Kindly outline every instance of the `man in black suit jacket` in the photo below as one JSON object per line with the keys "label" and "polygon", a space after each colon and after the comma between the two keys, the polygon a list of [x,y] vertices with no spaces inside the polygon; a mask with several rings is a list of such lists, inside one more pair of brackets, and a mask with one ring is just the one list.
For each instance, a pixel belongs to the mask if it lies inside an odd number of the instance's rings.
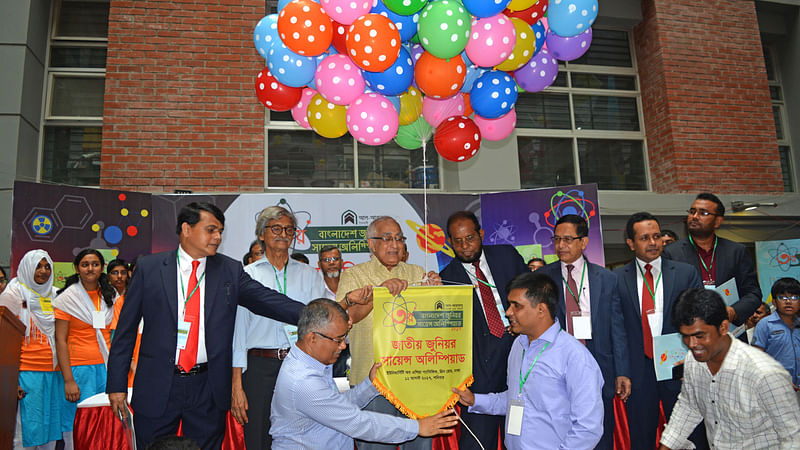
{"label": "man in black suit jacket", "polygon": [[578,322],[573,316],[590,316],[591,331],[590,338],[585,339],[586,346],[598,363],[604,378],[602,393],[604,409],[604,433],[596,449],[612,450],[615,425],[614,406],[614,394],[626,401],[631,392],[631,387],[626,332],[622,319],[619,296],[616,291],[618,277],[605,268],[588,262],[582,254],[588,243],[588,226],[585,219],[576,215],[565,215],[558,219],[554,232],[553,241],[559,260],[538,270],[547,275],[560,286],[557,315],[562,328],[581,339],[580,334],[575,332]]}
{"label": "man in black suit jacket", "polygon": [[[508,245],[482,246],[484,232],[474,214],[468,211],[458,211],[448,218],[447,231],[456,256],[440,273],[443,280],[477,286],[473,291],[473,372],[474,382],[470,389],[477,393],[504,392],[506,388],[507,359],[514,337],[503,332],[506,325],[504,312],[508,307],[506,284],[517,275],[529,271],[521,256],[513,247]],[[503,417],[469,413],[464,407],[461,413],[463,420],[478,438],[485,448],[497,449]],[[462,430],[459,441],[459,449],[475,449],[480,448],[468,431]],[[484,304],[486,300],[495,309],[487,313],[493,316],[488,319]],[[481,280],[474,265],[477,261],[485,280]],[[484,292],[491,292],[491,299],[482,297]],[[501,321],[490,327],[489,319]]]}
{"label": "man in black suit jacket", "polygon": [[[177,250],[151,255],[139,259],[120,317],[108,358],[108,377],[106,390],[114,413],[126,415],[127,378],[140,320],[145,319],[132,400],[138,448],[143,448],[160,436],[175,434],[182,420],[184,435],[193,439],[204,449],[220,449],[225,430],[225,416],[230,407],[231,393],[232,339],[237,305],[242,305],[256,313],[284,322],[295,324],[304,305],[263,286],[244,273],[240,262],[216,253],[223,229],[224,215],[215,205],[204,203],[191,203],[180,210],[177,228],[181,244]],[[192,339],[193,328],[197,328],[196,365],[189,368],[178,368],[179,358],[191,346],[182,343]],[[200,293],[198,319],[194,323],[186,307],[196,290]],[[187,286],[193,274],[198,288]],[[178,338],[179,334],[191,336],[183,339]]]}
{"label": "man in black suit jacket", "polygon": [[715,231],[723,224],[725,208],[719,198],[710,193],[700,193],[688,211],[687,221],[688,237],[675,242],[665,248],[663,254],[665,258],[690,264],[695,267],[705,285],[718,286],[735,277],[740,300],[727,308],[730,321],[736,325],[742,325],[762,303],[762,295],[754,265],[743,245],[726,239],[717,237]]}
{"label": "man in black suit jacket", "polygon": [[[654,449],[657,443],[656,439],[659,417],[659,399],[662,403],[667,422],[681,389],[681,379],[657,381],[653,359],[652,340],[645,344],[643,317],[647,318],[649,311],[657,315],[647,321],[650,337],[678,332],[671,323],[672,308],[678,295],[685,289],[703,286],[697,271],[687,264],[660,258],[664,246],[658,219],[645,211],[631,215],[627,223],[626,230],[626,242],[635,255],[634,260],[615,271],[618,281],[617,291],[620,297],[627,338],[630,364],[631,382],[634,387],[626,404],[632,449]],[[654,304],[642,312],[642,305],[648,303],[651,298]],[[645,275],[650,271],[652,280]],[[644,350],[647,344],[649,351]]]}

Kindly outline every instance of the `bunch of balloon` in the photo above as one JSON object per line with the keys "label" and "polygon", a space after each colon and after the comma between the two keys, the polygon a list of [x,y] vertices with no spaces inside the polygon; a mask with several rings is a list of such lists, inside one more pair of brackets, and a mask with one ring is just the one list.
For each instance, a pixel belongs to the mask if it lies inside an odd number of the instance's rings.
{"label": "bunch of balloon", "polygon": [[583,55],[591,42],[591,27],[597,15],[598,0],[531,0],[279,0],[277,13],[262,18],[254,29],[255,50],[266,60],[266,68],[257,74],[255,86],[257,97],[266,108],[275,111],[290,111],[294,120],[301,126],[331,139],[350,133],[360,144],[381,145],[391,141],[408,150],[423,148],[431,140],[441,156],[452,161],[465,161],[477,154],[482,140],[503,140],[513,133],[516,123],[515,105],[519,91],[539,92],[552,84],[558,73],[558,60],[570,61]]}

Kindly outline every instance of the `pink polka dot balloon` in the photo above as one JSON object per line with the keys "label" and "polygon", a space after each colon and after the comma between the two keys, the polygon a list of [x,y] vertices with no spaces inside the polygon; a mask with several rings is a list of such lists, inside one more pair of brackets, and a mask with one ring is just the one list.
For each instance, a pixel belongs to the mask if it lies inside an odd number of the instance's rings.
{"label": "pink polka dot balloon", "polygon": [[430,96],[424,96],[423,101],[422,114],[428,124],[435,128],[444,120],[452,116],[459,116],[464,115],[465,109],[465,104],[464,97],[460,95],[455,95],[451,97],[443,99],[437,99]]}
{"label": "pink polka dot balloon", "polygon": [[291,108],[291,113],[294,120],[302,127],[308,129],[312,128],[308,121],[307,114],[308,107],[312,99],[317,93],[317,91],[311,88],[304,88],[299,102],[295,106]]}
{"label": "pink polka dot balloon", "polygon": [[320,0],[321,6],[331,19],[343,25],[349,25],[358,18],[365,14],[369,13],[372,7],[373,0]]}
{"label": "pink polka dot balloon", "polygon": [[511,53],[516,43],[516,32],[512,21],[502,13],[490,17],[477,20],[473,18],[470,38],[465,48],[467,56],[475,65],[483,67],[492,67],[505,61]]}
{"label": "pink polka dot balloon", "polygon": [[504,139],[512,133],[515,127],[517,119],[515,109],[512,108],[507,114],[495,119],[489,119],[476,115],[475,115],[473,120],[480,130],[482,138],[488,141],[499,141]]}
{"label": "pink polka dot balloon", "polygon": [[396,136],[399,126],[398,113],[387,98],[380,94],[374,93],[365,93],[354,100],[349,107],[346,115],[347,127],[353,137],[363,144],[372,145],[381,145],[388,142]]}
{"label": "pink polka dot balloon", "polygon": [[315,85],[318,91],[327,101],[339,105],[348,105],[365,91],[365,82],[361,72],[358,67],[354,64],[350,58],[342,54],[333,54],[325,58],[318,64],[315,75]]}

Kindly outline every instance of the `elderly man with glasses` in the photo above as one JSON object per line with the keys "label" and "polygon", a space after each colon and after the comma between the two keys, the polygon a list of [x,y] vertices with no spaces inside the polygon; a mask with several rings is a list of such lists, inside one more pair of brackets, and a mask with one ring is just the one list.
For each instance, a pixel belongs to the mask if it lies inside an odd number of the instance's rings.
{"label": "elderly man with glasses", "polygon": [[[406,239],[397,221],[386,215],[373,220],[368,227],[367,236],[371,257],[370,261],[356,265],[343,272],[336,298],[342,307],[346,309],[353,324],[350,336],[351,366],[349,381],[351,386],[357,385],[367,377],[373,364],[373,316],[372,287],[387,287],[391,295],[397,295],[411,284],[440,285],[442,280],[437,273],[432,271],[426,275],[422,267],[401,262],[403,246]],[[391,403],[382,396],[378,396],[367,405],[366,410],[381,412],[399,416],[403,415]],[[432,439],[418,437],[400,446],[405,449],[431,449]],[[369,449],[394,448],[394,446],[358,441],[357,445],[359,449]]]}
{"label": "elderly man with glasses", "polygon": [[[236,316],[233,345],[232,413],[235,419],[244,426],[245,442],[248,449],[269,449],[271,445],[269,431],[270,406],[277,377],[283,360],[286,356],[292,343],[290,339],[295,330],[294,326],[256,315],[244,308],[238,308]],[[290,258],[289,254],[296,232],[296,220],[292,213],[278,205],[265,208],[258,214],[255,232],[265,256],[245,267],[245,271],[255,280],[266,286],[282,293],[305,304],[325,294],[325,284],[314,268]]]}

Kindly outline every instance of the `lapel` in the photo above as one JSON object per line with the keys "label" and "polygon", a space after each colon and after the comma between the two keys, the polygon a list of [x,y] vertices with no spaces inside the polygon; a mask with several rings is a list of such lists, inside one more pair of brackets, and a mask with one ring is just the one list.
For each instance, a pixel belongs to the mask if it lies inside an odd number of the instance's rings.
{"label": "lapel", "polygon": [[698,270],[698,274],[702,274],[703,270],[699,261],[699,257],[695,249],[688,239],[682,242],[683,245],[684,261],[688,262]]}
{"label": "lapel", "polygon": [[178,314],[177,316],[178,300],[177,290],[179,287],[179,283],[177,277],[177,249],[173,252],[167,253],[163,262],[164,266],[164,270],[161,271],[162,279],[162,284],[168,303],[168,308],[172,315],[173,323],[177,323]]}
{"label": "lapel", "polygon": [[220,303],[213,300],[217,298],[221,298],[218,291],[222,288],[221,277],[221,265],[222,259],[216,255],[207,257],[206,263],[205,284],[205,295],[204,300],[205,304],[204,315],[205,323],[208,328],[208,323],[212,323],[215,317],[221,316],[213,310]]}
{"label": "lapel", "polygon": [[625,296],[632,302],[634,309],[640,317],[641,315],[641,309],[639,299],[639,295],[637,287],[637,274],[636,261],[635,259],[624,267],[624,274],[623,279],[629,295]]}
{"label": "lapel", "polygon": [[[601,310],[600,307],[602,288],[598,268],[591,264],[585,260],[585,264],[587,264],[587,268],[590,292],[590,304],[591,324],[594,335],[594,330],[599,330],[598,317]],[[606,318],[607,320],[611,318]]]}

